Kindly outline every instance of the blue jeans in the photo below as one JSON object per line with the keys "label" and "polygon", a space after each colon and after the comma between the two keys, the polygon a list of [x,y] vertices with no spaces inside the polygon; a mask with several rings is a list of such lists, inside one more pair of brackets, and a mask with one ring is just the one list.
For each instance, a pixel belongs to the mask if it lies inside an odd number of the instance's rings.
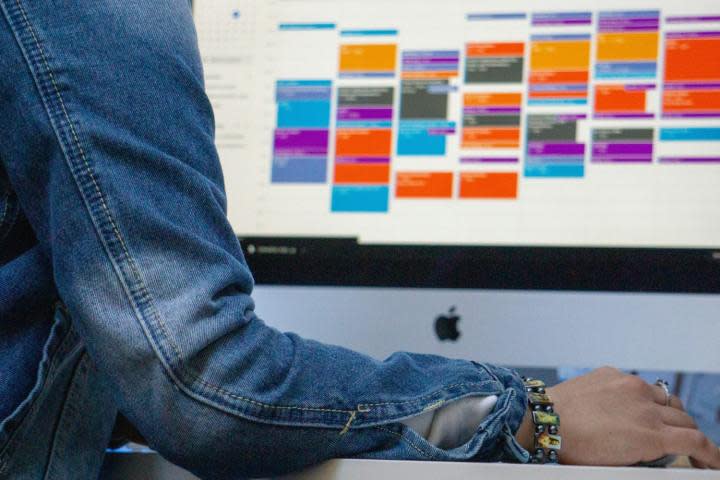
{"label": "blue jeans", "polygon": [[[525,410],[526,397],[517,374],[501,368],[433,356],[398,353],[383,361],[272,329],[255,315],[251,292],[254,282],[227,218],[223,178],[213,141],[213,115],[205,90],[188,0],[114,0],[80,1],[0,0],[0,347],[0,478],[94,478],[118,410],[124,414],[159,453],[203,478],[239,478],[288,472],[334,457],[436,460],[528,460],[528,454],[513,440]],[[437,449],[398,421],[465,396],[498,394],[498,404],[468,443],[452,450]]]}

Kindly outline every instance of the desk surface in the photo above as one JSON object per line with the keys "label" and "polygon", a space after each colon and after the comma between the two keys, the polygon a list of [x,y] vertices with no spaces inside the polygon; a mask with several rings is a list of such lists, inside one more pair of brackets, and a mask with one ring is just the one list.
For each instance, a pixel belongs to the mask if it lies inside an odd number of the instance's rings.
{"label": "desk surface", "polygon": [[683,468],[654,469],[648,468],[612,468],[491,464],[388,461],[355,460],[337,460],[328,462],[299,474],[288,476],[284,480],[388,480],[392,479],[433,480],[464,480],[477,478],[484,480],[646,480],[689,480],[720,479],[720,472],[695,470]]}
{"label": "desk surface", "polygon": [[[495,480],[590,480],[702,480],[709,479],[720,480],[720,472],[685,469],[607,468],[495,464],[352,460],[334,460],[300,473],[283,477],[283,480],[421,480],[466,480],[470,479]],[[155,454],[120,454],[122,455],[108,455],[101,480],[197,480],[196,477],[171,464]]]}

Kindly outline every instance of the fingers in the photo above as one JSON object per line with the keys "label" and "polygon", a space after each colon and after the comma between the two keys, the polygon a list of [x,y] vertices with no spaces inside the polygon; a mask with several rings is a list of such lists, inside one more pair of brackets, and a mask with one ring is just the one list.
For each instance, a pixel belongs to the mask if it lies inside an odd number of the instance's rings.
{"label": "fingers", "polygon": [[663,443],[665,447],[666,454],[681,455],[688,455],[695,463],[714,469],[720,469],[720,450],[703,434],[698,430],[672,426],[666,428],[663,433]]}
{"label": "fingers", "polygon": [[669,396],[669,405],[667,403],[668,398],[667,398],[665,390],[661,387],[656,385],[651,385],[652,393],[652,397],[655,403],[664,406],[669,406],[674,408],[680,410],[684,411],[684,407],[681,401],[677,396],[673,395]]}
{"label": "fingers", "polygon": [[697,425],[690,415],[678,409],[669,407],[660,407],[660,413],[661,419],[664,424],[670,426],[693,429],[697,429]]}
{"label": "fingers", "polygon": [[652,397],[654,402],[660,405],[666,406],[667,402],[667,396],[665,390],[661,387],[657,385],[650,385],[651,389]]}
{"label": "fingers", "polygon": [[[673,395],[670,396],[670,401],[669,406],[673,408],[681,411],[685,411],[684,406],[682,402],[677,396]],[[665,405],[665,395],[664,391],[662,392],[663,398],[663,403],[661,404]],[[659,386],[658,388],[662,390]]]}
{"label": "fingers", "polygon": [[677,396],[673,395],[671,395],[670,400],[670,406],[676,409],[683,411],[685,411],[684,406],[682,402]]}

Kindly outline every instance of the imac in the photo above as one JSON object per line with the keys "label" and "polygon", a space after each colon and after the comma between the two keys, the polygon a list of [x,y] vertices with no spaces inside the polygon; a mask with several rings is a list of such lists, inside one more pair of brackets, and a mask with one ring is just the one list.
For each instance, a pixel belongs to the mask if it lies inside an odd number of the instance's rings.
{"label": "imac", "polygon": [[720,373],[720,18],[716,1],[646,0],[564,1],[392,0],[194,0],[194,10],[208,93],[216,114],[216,140],[225,175],[229,215],[258,284],[254,295],[259,315],[275,327],[382,357],[400,349],[516,366],[548,367],[613,365],[630,369]]}

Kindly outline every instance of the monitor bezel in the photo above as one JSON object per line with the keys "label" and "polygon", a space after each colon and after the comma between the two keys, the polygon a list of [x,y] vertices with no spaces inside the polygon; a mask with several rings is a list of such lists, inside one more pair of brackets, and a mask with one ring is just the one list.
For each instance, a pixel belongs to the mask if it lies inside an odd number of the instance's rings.
{"label": "monitor bezel", "polygon": [[713,249],[548,247],[393,245],[359,244],[355,239],[331,238],[308,238],[240,237],[246,259],[258,284],[273,285],[418,288],[637,292],[720,294],[720,251]]}

